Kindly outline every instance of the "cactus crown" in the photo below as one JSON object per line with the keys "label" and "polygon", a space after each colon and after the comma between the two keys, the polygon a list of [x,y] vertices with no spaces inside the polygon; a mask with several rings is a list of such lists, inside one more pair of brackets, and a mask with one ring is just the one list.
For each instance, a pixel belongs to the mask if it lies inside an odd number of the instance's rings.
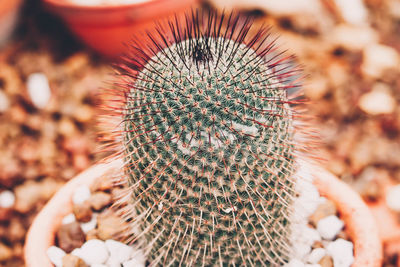
{"label": "cactus crown", "polygon": [[125,176],[129,182],[129,203],[124,204],[124,217],[131,222],[131,229],[139,229],[138,234],[130,233],[131,239],[141,241],[151,266],[267,266],[285,264],[290,253],[290,206],[295,195],[293,175],[295,171],[295,157],[293,113],[289,105],[288,90],[296,86],[293,80],[294,71],[289,58],[276,51],[274,42],[269,41],[268,29],[262,27],[253,32],[251,20],[235,14],[219,15],[213,12],[203,13],[197,11],[187,15],[182,20],[177,17],[166,24],[159,24],[155,34],[148,34],[152,44],[133,49],[120,68],[123,105],[120,110],[123,118],[120,140],[123,144],[122,156],[125,163]]}

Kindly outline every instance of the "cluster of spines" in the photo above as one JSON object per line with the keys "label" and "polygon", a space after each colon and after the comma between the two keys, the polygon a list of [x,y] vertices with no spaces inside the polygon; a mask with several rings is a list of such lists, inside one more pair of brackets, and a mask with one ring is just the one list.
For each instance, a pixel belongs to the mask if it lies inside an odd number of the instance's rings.
{"label": "cluster of spines", "polygon": [[[292,57],[277,51],[274,41],[270,41],[269,29],[262,27],[252,33],[252,20],[233,13],[219,15],[215,12],[193,12],[158,25],[154,33],[148,33],[149,42],[144,46],[133,40],[130,54],[117,70],[120,81],[117,89],[111,90],[117,104],[110,108],[112,118],[119,113],[123,120],[112,139],[117,146],[123,143],[118,155],[125,159],[125,176],[129,178],[131,200],[121,211],[124,217],[131,222],[132,228],[140,228],[140,234],[126,233],[131,241],[141,240],[151,263],[155,265],[222,265],[243,266],[284,264],[290,254],[289,231],[290,204],[295,193],[293,186],[294,160],[297,149],[293,140],[294,129],[291,120],[297,114],[289,106],[300,102],[289,100],[288,91],[298,88],[298,70],[293,66]],[[202,125],[206,120],[209,124],[219,122],[219,131],[213,131]],[[222,97],[208,98],[207,92],[212,92]]]}

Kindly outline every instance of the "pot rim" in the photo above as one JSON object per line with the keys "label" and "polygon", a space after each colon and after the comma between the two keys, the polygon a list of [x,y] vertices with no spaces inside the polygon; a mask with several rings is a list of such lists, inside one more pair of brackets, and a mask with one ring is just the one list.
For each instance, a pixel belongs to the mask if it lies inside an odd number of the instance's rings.
{"label": "pot rim", "polygon": [[0,2],[0,20],[1,18],[1,17],[9,12],[14,9],[16,9],[22,4],[22,0],[14,0],[10,1],[10,0],[8,1],[4,1]]}
{"label": "pot rim", "polygon": [[156,4],[161,3],[166,1],[164,0],[141,0],[140,2],[132,3],[123,3],[116,5],[115,4],[111,5],[104,4],[104,5],[82,5],[66,0],[43,0],[44,4],[50,5],[57,8],[70,9],[76,10],[95,11],[108,11],[125,9],[130,8],[152,4]]}
{"label": "pot rim", "polygon": [[[301,162],[305,167],[309,169],[314,178],[314,182],[322,196],[324,196],[335,202],[342,219],[345,223],[346,230],[349,234],[354,246],[355,260],[351,267],[376,267],[381,265],[382,259],[382,245],[380,240],[375,222],[370,211],[360,197],[350,187],[328,171],[318,165],[305,162]],[[122,160],[118,159],[111,162],[98,164],[81,173],[72,179],[67,183],[56,193],[39,213],[34,220],[27,234],[24,250],[24,256],[26,267],[43,267],[52,266],[46,254],[47,249],[54,244],[54,238],[55,232],[61,223],[62,218],[66,215],[71,212],[72,206],[71,196],[76,188],[82,185],[91,185],[96,179],[117,168],[122,168],[123,164]]]}

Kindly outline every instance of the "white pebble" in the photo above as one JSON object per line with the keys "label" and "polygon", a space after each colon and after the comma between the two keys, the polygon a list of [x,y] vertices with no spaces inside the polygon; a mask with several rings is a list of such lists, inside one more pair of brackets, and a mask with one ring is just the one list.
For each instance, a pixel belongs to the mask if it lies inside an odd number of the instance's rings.
{"label": "white pebble", "polygon": [[315,248],[309,255],[307,259],[307,263],[308,262],[312,264],[315,264],[319,262],[326,254],[326,250],[323,248]]}
{"label": "white pebble", "polygon": [[76,248],[70,253],[73,255],[79,257],[81,257],[81,253],[82,253],[80,248]]}
{"label": "white pebble", "polygon": [[331,240],[340,232],[344,225],[343,221],[341,221],[338,217],[334,215],[330,215],[320,220],[317,225],[317,231],[320,233],[321,237],[327,240]]}
{"label": "white pebble", "polygon": [[28,93],[31,99],[33,104],[38,108],[41,109],[45,107],[48,103],[50,99],[51,95],[51,91],[47,77],[42,73],[34,73],[30,75],[29,75],[27,79],[27,85]]}
{"label": "white pebble", "polygon": [[0,92],[0,113],[2,113],[8,110],[9,106],[10,106],[10,102],[8,97],[1,89]]}
{"label": "white pebble", "polygon": [[91,194],[89,186],[83,185],[79,187],[74,191],[73,197],[72,195],[72,200],[74,204],[81,204],[90,198]]}
{"label": "white pebble", "polygon": [[101,264],[106,262],[109,257],[109,254],[106,246],[104,242],[100,240],[96,239],[91,239],[84,243],[81,248],[79,253],[81,258],[85,261],[85,263],[90,265],[95,264]]}
{"label": "white pebble", "polygon": [[293,244],[297,244],[293,247],[293,257],[296,258],[302,259],[308,255],[311,251],[311,247],[316,241],[320,241],[321,237],[319,233],[314,229],[307,226],[307,222],[300,222],[292,225],[292,233],[291,237],[292,241]]}
{"label": "white pebble", "polygon": [[389,208],[394,211],[399,212],[400,212],[400,184],[395,186],[394,186],[389,189],[386,196],[386,203]]}
{"label": "white pebble", "polygon": [[107,266],[110,267],[121,267],[121,262],[120,262],[116,260],[111,257],[110,256],[106,263]]}
{"label": "white pebble", "polygon": [[359,27],[351,26],[347,24],[341,24],[336,26],[331,34],[332,42],[337,45],[339,45],[347,49],[352,50],[360,50],[371,44],[378,42],[378,35],[376,31],[369,27]]}
{"label": "white pebble", "polygon": [[369,76],[375,77],[379,77],[383,74],[385,70],[392,68],[394,69],[398,67],[400,63],[400,59],[399,55],[395,49],[391,47],[383,45],[377,44],[373,44],[367,46],[363,51],[363,58],[362,69],[363,73]]}
{"label": "white pebble", "polygon": [[326,247],[327,253],[329,255],[333,258],[334,266],[337,267],[349,267],[354,262],[353,249],[353,243],[340,238],[332,242]]}
{"label": "white pebble", "polygon": [[0,193],[0,207],[5,208],[9,208],[13,206],[15,202],[15,196],[13,192],[8,190],[7,190]]}
{"label": "white pebble", "polygon": [[134,259],[136,258],[132,259],[128,261],[123,262],[122,265],[124,267],[143,267],[146,265],[139,259]]}
{"label": "white pebble", "polygon": [[135,259],[139,262],[141,263],[139,264],[145,265],[146,259],[145,255],[143,251],[139,249],[136,249],[134,248],[131,255],[131,259]]}
{"label": "white pebble", "polygon": [[395,109],[396,105],[396,101],[392,95],[390,89],[386,84],[379,83],[374,86],[372,91],[362,95],[359,101],[359,105],[361,109],[365,112],[369,114],[375,115],[382,114],[388,114],[392,113]]}
{"label": "white pebble", "polygon": [[305,267],[304,263],[301,261],[297,259],[291,259],[293,260],[289,260],[291,261],[284,266],[286,267]]}
{"label": "white pebble", "polygon": [[48,256],[50,261],[57,267],[62,267],[62,259],[66,254],[62,249],[55,246],[52,246],[47,249],[47,256]]}
{"label": "white pebble", "polygon": [[108,265],[102,264],[96,264],[98,263],[90,265],[90,267],[110,267]]}
{"label": "white pebble", "polygon": [[321,267],[321,265],[319,264],[305,264],[305,267]]}
{"label": "white pebble", "polygon": [[338,8],[344,20],[348,23],[355,25],[363,25],[367,24],[367,18],[368,12],[363,2],[363,0],[335,0],[336,5]]}
{"label": "white pebble", "polygon": [[108,249],[110,253],[110,258],[111,258],[116,261],[123,262],[129,260],[131,255],[133,251],[132,247],[117,241],[109,239],[111,240],[105,240],[105,244]]}
{"label": "white pebble", "polygon": [[85,234],[91,230],[95,229],[95,228],[97,224],[97,215],[98,215],[97,213],[93,213],[92,216],[91,220],[88,222],[84,223],[80,223],[81,228]]}
{"label": "white pebble", "polygon": [[76,221],[75,215],[72,213],[71,213],[67,215],[62,219],[62,224],[68,224]]}

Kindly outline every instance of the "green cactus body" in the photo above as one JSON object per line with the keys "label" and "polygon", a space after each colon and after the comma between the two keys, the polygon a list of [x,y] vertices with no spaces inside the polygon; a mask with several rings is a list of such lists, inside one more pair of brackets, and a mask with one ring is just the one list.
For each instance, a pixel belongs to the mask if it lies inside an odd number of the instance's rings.
{"label": "green cactus body", "polygon": [[124,161],[128,167],[126,172],[131,188],[133,208],[132,225],[140,229],[140,235],[147,243],[147,258],[152,266],[277,266],[287,262],[290,251],[290,205],[295,194],[293,176],[295,170],[292,117],[285,88],[275,74],[273,69],[254,48],[222,36],[203,36],[174,43],[153,55],[138,73],[127,94],[124,112]]}

